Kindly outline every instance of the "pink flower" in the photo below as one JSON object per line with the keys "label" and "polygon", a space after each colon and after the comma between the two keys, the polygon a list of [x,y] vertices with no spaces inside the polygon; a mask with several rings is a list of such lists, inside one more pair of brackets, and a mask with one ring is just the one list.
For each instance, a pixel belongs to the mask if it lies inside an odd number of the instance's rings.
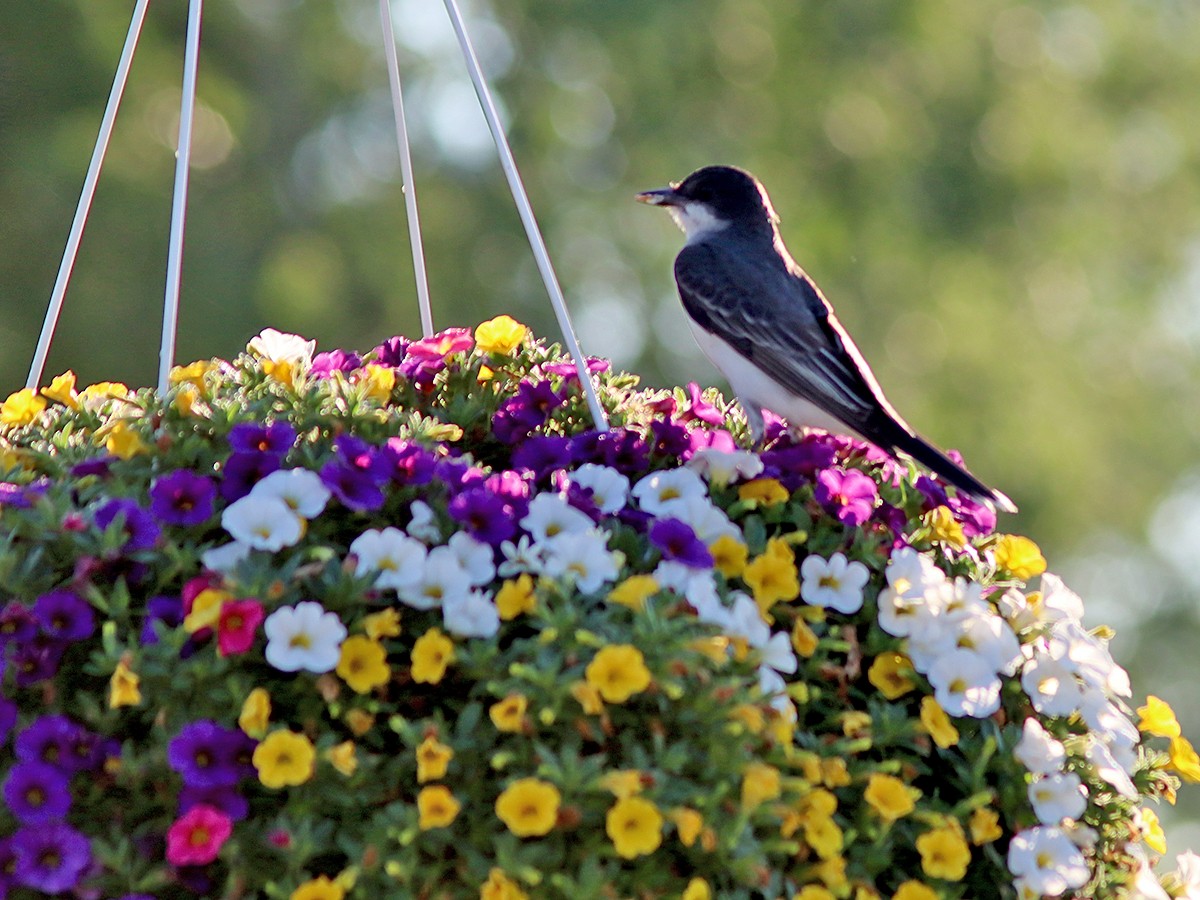
{"label": "pink flower", "polygon": [[205,804],[199,804],[192,807],[172,824],[167,833],[167,861],[174,865],[204,865],[215,860],[221,848],[232,833],[232,822],[229,816],[212,806]]}
{"label": "pink flower", "polygon": [[442,359],[454,353],[468,351],[475,345],[470,329],[460,328],[451,328],[432,336],[412,343],[407,350],[407,357],[428,360]]}
{"label": "pink flower", "polygon": [[218,626],[218,649],[221,656],[225,656],[244,653],[250,649],[254,641],[258,625],[264,620],[264,610],[262,604],[253,598],[244,600],[228,601],[222,604]]}

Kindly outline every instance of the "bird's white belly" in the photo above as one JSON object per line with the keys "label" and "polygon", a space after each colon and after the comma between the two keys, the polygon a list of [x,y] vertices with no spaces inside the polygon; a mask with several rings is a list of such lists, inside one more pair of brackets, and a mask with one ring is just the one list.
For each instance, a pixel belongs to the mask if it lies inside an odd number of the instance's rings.
{"label": "bird's white belly", "polygon": [[764,408],[783,418],[793,427],[812,427],[842,434],[856,435],[855,431],[811,402],[789,391],[719,337],[699,326],[688,317],[688,322],[697,343],[714,366],[724,375],[740,402]]}

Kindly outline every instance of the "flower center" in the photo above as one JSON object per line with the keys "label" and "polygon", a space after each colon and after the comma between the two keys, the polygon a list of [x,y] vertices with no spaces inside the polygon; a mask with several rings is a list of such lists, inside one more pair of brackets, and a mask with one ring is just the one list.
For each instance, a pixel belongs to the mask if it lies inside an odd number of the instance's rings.
{"label": "flower center", "polygon": [[311,636],[306,633],[303,632],[293,635],[289,641],[289,646],[293,648],[300,648],[307,649],[311,648],[312,644]]}
{"label": "flower center", "polygon": [[197,826],[190,832],[188,840],[189,844],[194,847],[203,847],[209,844],[211,837],[210,832],[203,826]]}

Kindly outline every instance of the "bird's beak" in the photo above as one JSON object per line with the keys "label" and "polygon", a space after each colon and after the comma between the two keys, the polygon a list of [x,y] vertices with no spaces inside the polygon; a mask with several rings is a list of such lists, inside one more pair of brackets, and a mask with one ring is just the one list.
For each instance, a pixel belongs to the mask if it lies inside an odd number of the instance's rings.
{"label": "bird's beak", "polygon": [[652,205],[665,206],[682,206],[684,201],[679,195],[675,188],[668,187],[642,192],[635,196],[638,201]]}

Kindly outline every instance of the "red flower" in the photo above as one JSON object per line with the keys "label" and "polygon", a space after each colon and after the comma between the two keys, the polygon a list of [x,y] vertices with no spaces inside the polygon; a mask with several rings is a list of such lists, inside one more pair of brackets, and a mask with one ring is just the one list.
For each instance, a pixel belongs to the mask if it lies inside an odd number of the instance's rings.
{"label": "red flower", "polygon": [[244,653],[250,649],[253,643],[258,625],[264,620],[264,610],[262,604],[254,598],[236,601],[227,601],[222,604],[218,624],[218,649],[221,656],[225,656]]}
{"label": "red flower", "polygon": [[232,832],[232,822],[229,816],[212,806],[205,804],[199,804],[189,809],[186,813],[173,823],[167,833],[167,860],[174,865],[204,865],[215,860],[221,848]]}

